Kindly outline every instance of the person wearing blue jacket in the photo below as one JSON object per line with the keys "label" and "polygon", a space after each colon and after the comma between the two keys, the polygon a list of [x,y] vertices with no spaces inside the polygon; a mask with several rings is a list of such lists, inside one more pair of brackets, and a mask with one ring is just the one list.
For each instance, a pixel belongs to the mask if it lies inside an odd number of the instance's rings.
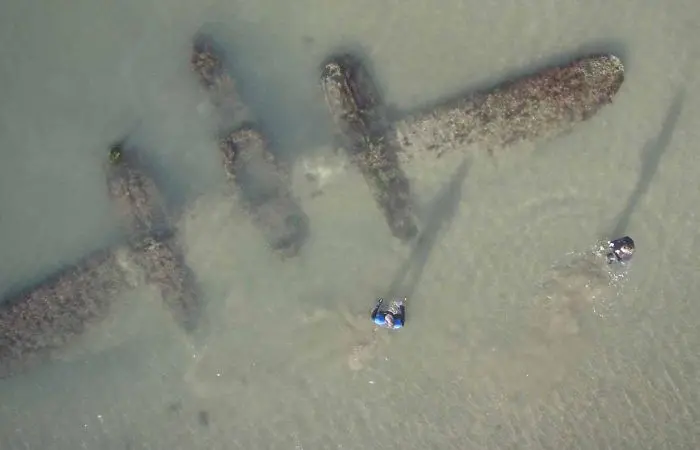
{"label": "person wearing blue jacket", "polygon": [[384,300],[380,297],[375,306],[371,312],[371,318],[375,324],[381,327],[391,329],[398,329],[404,326],[406,317],[405,306],[406,298],[391,301],[388,305],[384,305]]}

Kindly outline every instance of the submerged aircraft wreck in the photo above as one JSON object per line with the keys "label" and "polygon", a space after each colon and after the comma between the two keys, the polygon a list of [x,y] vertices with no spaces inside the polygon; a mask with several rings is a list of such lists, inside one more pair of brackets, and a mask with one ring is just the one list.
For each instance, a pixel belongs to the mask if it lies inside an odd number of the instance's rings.
{"label": "submerged aircraft wreck", "polygon": [[604,106],[611,102],[624,81],[624,68],[619,58],[608,54],[585,56],[561,66],[547,68],[534,74],[500,84],[491,90],[459,96],[426,109],[400,114],[392,122],[385,111],[376,86],[361,59],[354,55],[343,53],[330,57],[323,65],[320,79],[327,107],[335,125],[339,145],[363,175],[394,236],[404,241],[410,240],[419,232],[411,208],[410,184],[401,167],[401,162],[416,158],[437,157],[452,151],[485,150],[490,154],[522,142],[536,142],[554,138],[570,131],[575,125],[592,117]]}
{"label": "submerged aircraft wreck", "polygon": [[157,289],[179,326],[188,333],[194,332],[200,323],[204,305],[193,273],[186,264],[171,223],[160,190],[139,164],[138,149],[121,141],[109,148],[109,160],[105,167],[109,197],[113,202],[120,218],[123,239],[113,246],[95,252],[82,259],[59,270],[32,286],[5,296],[0,306],[0,378],[18,373],[51,359],[89,329],[98,326],[110,313],[112,302],[144,281]]}
{"label": "submerged aircraft wreck", "polygon": [[[432,107],[388,118],[376,87],[360,59],[347,53],[330,56],[322,65],[320,82],[340,146],[367,182],[394,238],[410,243],[420,232],[412,207],[410,182],[401,168],[401,162],[419,155],[439,156],[446,152],[463,151],[475,147],[492,153],[519,142],[554,138],[595,115],[603,106],[611,102],[625,79],[623,63],[614,55],[592,55],[496,86],[493,90],[470,94]],[[169,212],[159,188],[141,164],[139,150],[125,139],[110,147],[106,175],[109,196],[119,214],[123,239],[113,246],[95,252],[23,290],[7,293],[0,304],[0,377],[10,376],[50,359],[54,353],[109,316],[112,301],[143,281],[157,288],[167,308],[181,328],[191,333],[200,325],[204,307],[194,274],[188,267]],[[291,189],[290,168],[270,151],[270,145],[250,109],[242,102],[222,49],[212,36],[199,32],[193,39],[189,66],[215,108],[216,130],[223,166],[234,192],[233,201],[240,201],[272,250],[287,258],[298,255],[309,235],[309,220]]]}
{"label": "submerged aircraft wreck", "polygon": [[173,229],[174,221],[167,209],[164,197],[153,179],[140,162],[139,149],[129,145],[125,140],[111,146],[107,174],[109,195],[123,221],[123,226],[130,242],[132,260],[143,272],[146,283],[156,287],[165,303],[179,325],[188,332],[194,331],[199,323],[204,307],[194,274],[185,262],[184,254]]}
{"label": "submerged aircraft wreck", "polygon": [[242,103],[233,77],[226,66],[225,53],[217,44],[213,37],[199,32],[194,39],[191,58],[191,66],[201,85],[207,92],[216,110],[218,118],[217,135],[224,168],[228,179],[257,227],[264,236],[270,248],[284,257],[296,256],[307,239],[309,231],[309,220],[291,190],[289,167],[280,162],[270,150],[268,142],[253,117],[249,108]]}

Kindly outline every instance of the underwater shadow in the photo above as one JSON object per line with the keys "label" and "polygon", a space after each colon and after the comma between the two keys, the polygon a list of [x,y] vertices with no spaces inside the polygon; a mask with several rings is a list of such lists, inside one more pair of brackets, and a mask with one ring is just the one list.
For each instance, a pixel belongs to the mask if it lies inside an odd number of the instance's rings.
{"label": "underwater shadow", "polygon": [[614,228],[613,226],[611,237],[614,238],[625,235],[632,215],[642,197],[646,194],[657,171],[661,158],[668,148],[684,103],[685,90],[681,89],[675,96],[669,108],[660,132],[655,138],[648,141],[644,146],[640,155],[641,163],[641,170],[635,187],[628,199],[625,207],[618,216]]}
{"label": "underwater shadow", "polygon": [[410,298],[413,294],[440,233],[444,229],[451,223],[455,215],[462,196],[462,187],[471,165],[471,160],[466,157],[455,171],[450,180],[433,199],[423,213],[427,219],[421,232],[418,237],[410,256],[401,266],[394,277],[392,282],[386,293],[385,298],[402,297]]}
{"label": "underwater shadow", "polygon": [[[270,145],[269,150],[278,157],[291,164],[312,149],[329,144],[329,136],[324,126],[325,114],[325,105],[317,102],[315,98],[310,98],[294,95],[294,89],[290,89],[289,83],[261,72],[261,68],[269,64],[259,64],[260,56],[270,50],[268,42],[259,42],[261,30],[250,24],[240,22],[233,25],[217,21],[204,22],[195,33],[209,36],[215,45],[216,50],[223,56],[223,66],[232,77],[241,100],[249,109],[253,117],[247,120],[253,120]],[[282,60],[278,63],[282,68],[287,60]],[[320,86],[320,71],[317,79]],[[302,70],[295,66],[293,71]],[[268,83],[271,78],[276,81]],[[252,49],[251,42],[256,46]]]}

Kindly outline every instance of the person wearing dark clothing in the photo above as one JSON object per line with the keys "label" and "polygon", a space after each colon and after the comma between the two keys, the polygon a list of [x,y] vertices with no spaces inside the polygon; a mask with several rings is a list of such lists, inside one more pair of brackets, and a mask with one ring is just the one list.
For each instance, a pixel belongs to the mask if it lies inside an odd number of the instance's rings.
{"label": "person wearing dark clothing", "polygon": [[384,305],[384,300],[380,298],[371,312],[371,318],[375,324],[381,327],[391,329],[398,329],[404,327],[406,315],[405,310],[405,303],[406,299],[399,299],[391,301],[388,305]]}
{"label": "person wearing dark clothing", "polygon": [[628,235],[608,242],[608,248],[607,259],[609,264],[614,263],[626,263],[630,261],[635,251],[635,243]]}

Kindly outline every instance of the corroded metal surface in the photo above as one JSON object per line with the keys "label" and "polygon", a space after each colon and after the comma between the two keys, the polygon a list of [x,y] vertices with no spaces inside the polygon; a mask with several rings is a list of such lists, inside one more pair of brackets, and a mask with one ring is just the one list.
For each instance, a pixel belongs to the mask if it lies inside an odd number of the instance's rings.
{"label": "corroded metal surface", "polygon": [[369,186],[375,200],[384,215],[392,234],[399,239],[406,241],[414,237],[418,231],[413,213],[409,181],[402,170],[394,148],[387,137],[378,93],[367,72],[359,60],[349,55],[339,55],[328,60],[322,68],[321,83],[325,95],[326,103],[337,129],[341,144],[354,164],[358,167]]}
{"label": "corroded metal surface", "polygon": [[219,147],[223,155],[224,167],[229,178],[239,189],[240,195],[254,222],[264,235],[271,248],[286,256],[295,256],[308,237],[308,218],[292,196],[289,190],[289,180],[283,175],[288,172],[279,167],[273,155],[268,151],[266,142],[262,134],[252,127],[244,127],[228,135],[219,141]]}
{"label": "corroded metal surface", "polygon": [[173,315],[176,321],[184,330],[191,332],[195,330],[200,323],[204,307],[194,274],[185,262],[183,254],[174,237],[159,239],[148,237],[133,247],[132,257],[135,264],[143,270],[146,283],[157,288],[164,302]]}
{"label": "corroded metal surface", "polygon": [[54,352],[69,344],[92,324],[100,323],[109,313],[110,304],[118,294],[134,286],[128,265],[128,251],[123,248],[96,252],[83,260],[59,271],[37,285],[8,297],[0,305],[0,377],[6,377],[30,368],[51,357]]}
{"label": "corroded metal surface", "polygon": [[139,239],[152,234],[168,234],[170,226],[168,220],[164,198],[152,178],[146,175],[140,164],[137,150],[129,147],[122,141],[111,147],[109,153],[109,163],[107,167],[107,177],[108,193],[122,221],[122,228],[132,238]]}
{"label": "corroded metal surface", "polygon": [[190,333],[196,328],[204,308],[194,275],[186,264],[182,250],[174,238],[173,225],[169,220],[163,196],[153,180],[139,162],[138,149],[127,146],[123,141],[110,149],[108,175],[109,194],[121,216],[125,218],[124,226],[133,249],[133,256],[145,273],[146,281],[158,288],[166,305],[180,326]]}
{"label": "corroded metal surface", "polygon": [[263,135],[251,125],[249,110],[240,100],[232,77],[227,70],[223,52],[209,35],[198,33],[194,39],[191,60],[192,70],[197,74],[200,84],[207,90],[212,101],[217,106],[219,147],[224,157],[224,167],[232,183],[237,189],[256,227],[260,229],[270,247],[287,257],[296,256],[308,237],[308,218],[292,194],[288,170],[275,160]]}
{"label": "corroded metal surface", "polygon": [[438,155],[456,149],[464,149],[473,144],[490,152],[524,141],[531,141],[551,138],[569,131],[575,124],[589,119],[605,105],[610,103],[624,81],[624,67],[620,59],[613,55],[594,55],[578,59],[566,65],[546,69],[535,74],[507,82],[487,92],[480,92],[451,101],[426,111],[410,114],[394,123],[395,139],[407,153],[431,151]]}
{"label": "corroded metal surface", "polygon": [[190,62],[191,68],[195,73],[201,86],[208,92],[210,100],[216,109],[216,113],[220,128],[228,129],[237,121],[244,120],[249,117],[250,112],[246,105],[241,101],[234,78],[229,73],[225,65],[224,52],[210,36],[204,33],[199,33],[194,37]]}

